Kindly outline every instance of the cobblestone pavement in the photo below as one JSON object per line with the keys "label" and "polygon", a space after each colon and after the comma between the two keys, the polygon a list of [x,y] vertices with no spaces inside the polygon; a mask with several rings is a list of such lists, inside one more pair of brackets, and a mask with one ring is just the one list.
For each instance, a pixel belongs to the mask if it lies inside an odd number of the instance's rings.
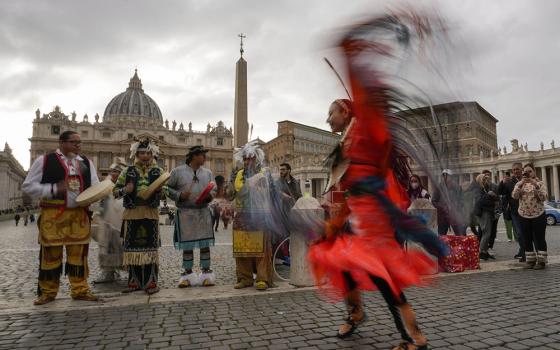
{"label": "cobblestone pavement", "polygon": [[[59,311],[17,312],[0,316],[0,349],[32,348],[41,349],[244,349],[389,349],[398,342],[392,319],[378,292],[365,295],[366,311],[370,319],[348,340],[339,340],[334,335],[343,315],[343,303],[332,304],[321,299],[314,290],[274,293],[265,293],[251,296],[168,303],[141,304],[133,306]],[[535,350],[560,349],[560,265],[550,265],[545,271],[517,270],[461,275],[440,279],[439,284],[432,288],[407,290],[407,295],[416,310],[421,328],[429,338],[432,349],[460,350],[479,349],[531,349]]]}
{"label": "cobblestone pavement", "polygon": [[[31,299],[35,297],[39,247],[37,241],[37,227],[33,225],[15,227],[12,221],[0,222],[0,288],[0,301],[11,301],[27,299]],[[217,276],[217,285],[229,285],[235,282],[235,271],[231,243],[231,225],[227,231],[220,226],[220,230],[216,234],[216,245],[212,250],[212,266]],[[172,227],[161,225],[162,248],[160,250],[160,287],[165,288],[175,288],[181,271],[181,252],[175,250],[172,245]],[[96,242],[91,243],[89,261],[90,267],[90,284],[95,293],[118,293],[126,287],[126,272],[121,273],[122,278],[118,283],[98,285],[91,283],[99,274],[97,256],[98,252]],[[513,242],[507,242],[503,225],[503,220],[500,220],[498,239],[495,245],[494,254],[498,260],[511,260],[517,249],[517,244]],[[547,236],[549,255],[557,255],[560,250],[560,225],[547,227]],[[59,297],[69,296],[67,278],[62,278],[61,289],[59,293]],[[195,268],[198,264],[198,252],[195,250]]]}

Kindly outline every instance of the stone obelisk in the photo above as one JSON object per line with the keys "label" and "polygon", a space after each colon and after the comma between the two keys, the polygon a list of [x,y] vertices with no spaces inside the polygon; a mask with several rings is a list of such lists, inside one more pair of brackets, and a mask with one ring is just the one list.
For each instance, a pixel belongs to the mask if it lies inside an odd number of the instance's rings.
{"label": "stone obelisk", "polygon": [[243,40],[246,36],[242,33],[238,35],[241,40],[240,52],[241,56],[236,64],[235,94],[234,111],[234,147],[243,147],[248,141],[248,115],[247,92],[247,63],[243,57],[244,50],[243,49]]}

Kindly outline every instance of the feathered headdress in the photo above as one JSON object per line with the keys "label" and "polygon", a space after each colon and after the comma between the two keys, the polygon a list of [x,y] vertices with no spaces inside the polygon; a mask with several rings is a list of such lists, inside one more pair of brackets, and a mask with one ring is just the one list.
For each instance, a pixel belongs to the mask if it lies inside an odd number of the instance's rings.
{"label": "feathered headdress", "polygon": [[112,171],[116,171],[120,172],[127,167],[126,163],[123,158],[117,157],[114,164],[113,162],[110,167],[111,172]]}
{"label": "feathered headdress", "polygon": [[146,138],[141,140],[136,140],[136,142],[131,145],[130,152],[130,159],[135,159],[137,152],[142,151],[146,151],[151,152],[155,159],[159,154],[159,146],[152,140],[148,138]]}
{"label": "feathered headdress", "polygon": [[259,147],[257,139],[249,142],[239,149],[234,153],[234,159],[237,161],[241,161],[245,158],[256,158],[256,164],[263,164],[265,157],[264,151]]}

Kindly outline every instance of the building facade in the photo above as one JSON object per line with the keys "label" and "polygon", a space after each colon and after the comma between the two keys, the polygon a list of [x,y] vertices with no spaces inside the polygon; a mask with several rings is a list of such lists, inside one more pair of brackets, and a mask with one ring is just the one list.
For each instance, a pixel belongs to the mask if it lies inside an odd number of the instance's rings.
{"label": "building facade", "polygon": [[205,131],[194,131],[190,122],[186,128],[181,122],[178,126],[175,120],[171,124],[164,118],[157,103],[144,92],[141,81],[136,71],[125,91],[115,96],[107,105],[102,120],[97,113],[91,122],[86,114],[81,121],[77,120],[76,113],[66,114],[57,105],[51,113],[42,114],[37,109],[31,139],[31,163],[39,156],[57,149],[59,135],[66,130],[73,130],[80,134],[82,142],[82,153],[93,161],[101,177],[107,175],[110,166],[118,156],[130,163],[130,146],[136,138],[147,137],[156,141],[160,148],[159,165],[169,171],[184,162],[188,148],[195,145],[202,145],[209,149],[206,166],[212,170],[215,175],[229,175],[232,169],[233,133],[231,128],[226,128],[222,120],[212,127],[209,123]]}
{"label": "building facade", "polygon": [[290,164],[292,168],[291,174],[295,178],[299,180],[303,192],[305,183],[308,182],[310,186],[311,195],[316,198],[321,198],[328,181],[329,169],[325,167],[325,161],[340,139],[340,135],[314,127],[286,120],[278,123],[278,128],[277,137],[262,145],[267,158],[267,165],[271,168],[271,172],[278,173],[280,164],[285,162]]}
{"label": "building facade", "polygon": [[2,194],[0,197],[0,210],[15,209],[19,205],[24,205],[24,197],[21,190],[21,186],[24,181],[26,176],[26,172],[19,162],[14,157],[11,149],[7,143],[6,143],[3,151],[0,151],[0,191]]}
{"label": "building facade", "polygon": [[[450,159],[461,159],[474,155],[480,155],[487,157],[498,152],[496,125],[498,120],[476,102],[453,102],[408,110],[400,113],[409,129],[414,132],[428,133],[436,142],[452,144],[452,148],[447,150]],[[438,118],[436,123],[433,117]]]}
{"label": "building facade", "polygon": [[[536,168],[537,176],[546,182],[550,199],[560,200],[559,168],[560,164],[560,150],[556,148],[553,140],[549,149],[545,149],[542,141],[540,151],[529,151],[527,145],[520,145],[517,139],[511,140],[511,150],[508,152],[506,147],[498,148],[496,126],[498,120],[476,102],[454,102],[432,106],[432,109],[425,107],[403,112],[408,127],[415,132],[431,133],[432,137],[436,140],[440,139],[449,144],[447,151],[447,163],[443,166],[454,170],[453,179],[465,188],[484,170],[492,171],[494,183],[500,182],[506,172],[511,170],[512,164],[516,162],[524,164],[533,163]],[[417,171],[430,192],[434,186],[425,174]],[[439,130],[435,128],[432,115],[437,116],[441,125]],[[414,172],[416,167],[411,163],[411,167]],[[436,181],[441,181],[440,176],[436,176]],[[435,173],[437,165],[433,164]]]}

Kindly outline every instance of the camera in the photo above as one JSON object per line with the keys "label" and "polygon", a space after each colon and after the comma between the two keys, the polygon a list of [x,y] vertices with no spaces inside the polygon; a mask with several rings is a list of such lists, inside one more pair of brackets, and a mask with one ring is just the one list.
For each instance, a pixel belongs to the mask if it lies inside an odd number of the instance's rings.
{"label": "camera", "polygon": [[528,177],[526,178],[530,177],[530,176],[529,172],[523,172],[522,175],[524,177]]}

